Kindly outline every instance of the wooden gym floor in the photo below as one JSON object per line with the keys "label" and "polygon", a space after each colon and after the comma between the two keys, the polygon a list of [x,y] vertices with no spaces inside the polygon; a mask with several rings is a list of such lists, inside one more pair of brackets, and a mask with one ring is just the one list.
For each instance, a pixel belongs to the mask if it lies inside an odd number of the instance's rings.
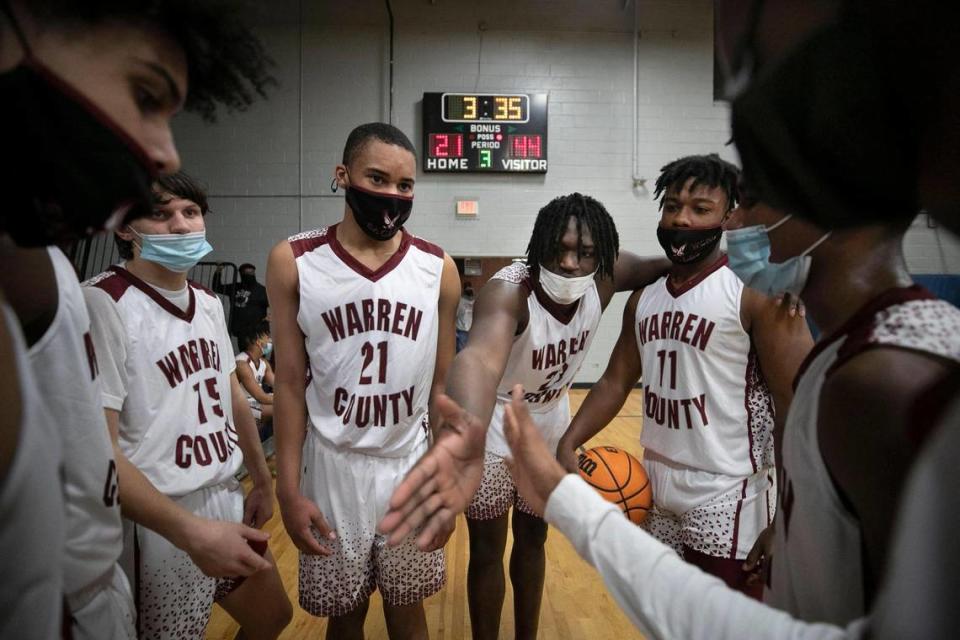
{"label": "wooden gym floor", "polygon": [[[588,638],[592,640],[629,640],[642,638],[606,591],[597,573],[581,559],[563,536],[551,529],[546,546],[546,572],[539,633],[539,638],[555,640]],[[456,530],[447,544],[447,583],[445,588],[424,602],[430,637],[434,640],[458,640],[471,638],[471,629],[466,594],[466,584],[469,549],[466,523],[461,515]],[[275,503],[274,516],[264,528],[271,534],[270,547],[278,563],[280,573],[294,608],[294,619],[282,635],[283,639],[322,639],[326,630],[326,620],[310,616],[297,606],[298,552],[285,532]],[[598,437],[588,443],[588,447],[602,444],[618,446],[638,456],[642,409],[642,394],[636,389],[630,396],[620,413]],[[233,640],[238,628],[224,611],[215,606],[206,634],[207,640]],[[367,640],[387,640],[387,635],[379,594],[374,593],[365,626]],[[507,552],[505,556],[506,594],[500,632],[500,638],[514,638],[512,593],[507,566],[512,541],[508,532]],[[570,393],[572,411],[577,410],[586,394],[585,390],[574,390]]]}

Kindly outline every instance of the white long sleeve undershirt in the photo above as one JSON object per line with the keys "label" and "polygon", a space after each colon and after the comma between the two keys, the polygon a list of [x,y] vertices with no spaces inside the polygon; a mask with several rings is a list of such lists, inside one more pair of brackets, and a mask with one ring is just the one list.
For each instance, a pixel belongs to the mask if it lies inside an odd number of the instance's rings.
{"label": "white long sleeve undershirt", "polygon": [[863,637],[866,626],[863,620],[854,621],[845,629],[830,625],[806,623],[730,589],[720,580],[683,561],[676,553],[625,518],[616,506],[604,500],[576,475],[568,474],[558,485],[550,496],[545,509],[545,519],[569,539],[582,557],[599,571],[608,589],[631,620],[649,639],[731,640],[754,639],[838,640]]}

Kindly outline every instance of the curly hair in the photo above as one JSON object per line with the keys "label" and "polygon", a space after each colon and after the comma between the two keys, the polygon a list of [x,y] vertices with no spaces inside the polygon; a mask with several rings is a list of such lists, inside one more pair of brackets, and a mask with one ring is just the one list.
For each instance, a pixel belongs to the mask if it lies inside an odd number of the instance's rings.
{"label": "curly hair", "polygon": [[258,96],[266,97],[267,88],[277,82],[267,71],[274,64],[259,39],[244,23],[241,18],[248,3],[237,0],[83,0],[31,0],[23,5],[42,23],[66,25],[92,25],[108,21],[117,21],[158,28],[181,47],[187,62],[189,85],[184,108],[212,122],[216,119],[217,105],[222,105],[228,112],[245,110]]}
{"label": "curly hair", "polygon": [[661,173],[656,182],[654,196],[658,200],[661,210],[663,205],[663,196],[672,191],[682,189],[688,180],[693,179],[690,190],[701,184],[713,188],[720,187],[727,197],[727,211],[732,210],[738,202],[740,170],[736,166],[722,159],[716,153],[708,155],[693,155],[680,158],[669,163],[661,168]]}

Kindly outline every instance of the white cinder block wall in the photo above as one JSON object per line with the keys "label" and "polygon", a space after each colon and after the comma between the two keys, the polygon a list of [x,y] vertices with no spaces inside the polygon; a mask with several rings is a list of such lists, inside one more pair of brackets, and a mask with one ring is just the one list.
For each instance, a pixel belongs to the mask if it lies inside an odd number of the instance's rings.
{"label": "white cinder block wall", "polygon": [[[655,235],[658,213],[650,192],[632,182],[633,46],[634,9],[618,0],[536,0],[525,4],[511,23],[505,2],[489,15],[467,0],[441,0],[437,5],[417,0],[395,0],[394,120],[421,150],[420,100],[426,91],[549,92],[549,172],[545,175],[419,175],[410,229],[458,256],[522,255],[538,209],[555,196],[578,190],[602,200],[617,222],[622,248],[642,254],[660,254]],[[343,195],[330,192],[330,181],[348,132],[360,123],[388,119],[388,41],[383,3],[350,1],[337,14],[284,0],[258,30],[275,61],[279,86],[247,113],[222,117],[212,126],[186,114],[177,119],[176,131],[185,169],[208,185],[215,214],[208,217],[208,233],[215,250],[210,259],[257,264],[262,281],[269,249],[277,241],[301,230],[334,223],[342,216]],[[712,99],[712,3],[708,0],[650,0],[640,3],[638,57],[638,169],[651,192],[660,166],[683,154],[715,152],[734,161],[729,139],[728,107]],[[960,245],[942,230],[928,227],[922,216],[908,235],[905,247],[911,269],[918,273],[960,273]],[[593,382],[601,375],[618,333],[625,293],[611,302],[578,382]],[[479,220],[457,220],[453,213],[455,199],[464,197],[479,200]]]}

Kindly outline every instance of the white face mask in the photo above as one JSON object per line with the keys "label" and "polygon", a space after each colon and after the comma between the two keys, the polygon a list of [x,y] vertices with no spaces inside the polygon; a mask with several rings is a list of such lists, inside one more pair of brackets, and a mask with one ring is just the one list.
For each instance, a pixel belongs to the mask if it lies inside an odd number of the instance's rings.
{"label": "white face mask", "polygon": [[593,283],[596,272],[581,277],[564,277],[553,273],[540,264],[539,273],[539,282],[544,292],[555,302],[562,305],[572,304],[584,296]]}

